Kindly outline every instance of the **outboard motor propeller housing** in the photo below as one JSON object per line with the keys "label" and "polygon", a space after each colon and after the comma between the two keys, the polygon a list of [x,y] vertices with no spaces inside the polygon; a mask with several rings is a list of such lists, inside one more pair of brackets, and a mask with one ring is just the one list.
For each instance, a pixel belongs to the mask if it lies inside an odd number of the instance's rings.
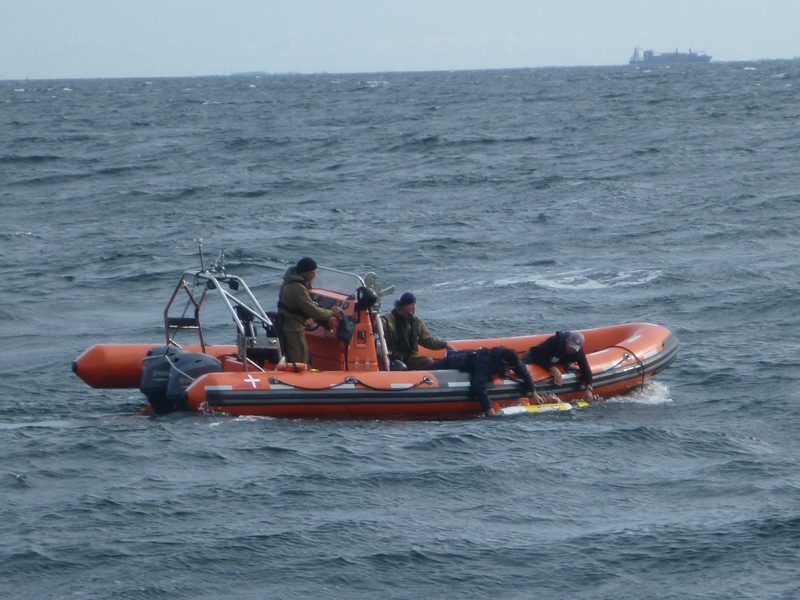
{"label": "outboard motor propeller housing", "polygon": [[171,406],[171,410],[188,410],[186,403],[185,392],[189,385],[196,379],[205,374],[213,372],[219,372],[223,370],[221,362],[208,354],[187,352],[175,358],[172,364],[166,391],[166,403]]}
{"label": "outboard motor propeller housing", "polygon": [[170,377],[172,361],[187,351],[173,346],[158,346],[149,351],[144,359],[139,389],[147,398],[154,411],[159,414],[167,413],[172,410],[166,399],[167,388]]}
{"label": "outboard motor propeller housing", "polygon": [[144,360],[139,389],[147,398],[155,413],[164,414],[177,410],[187,410],[184,394],[187,387],[197,378],[206,373],[223,371],[219,360],[203,353],[194,353],[172,346],[160,346],[150,350]]}

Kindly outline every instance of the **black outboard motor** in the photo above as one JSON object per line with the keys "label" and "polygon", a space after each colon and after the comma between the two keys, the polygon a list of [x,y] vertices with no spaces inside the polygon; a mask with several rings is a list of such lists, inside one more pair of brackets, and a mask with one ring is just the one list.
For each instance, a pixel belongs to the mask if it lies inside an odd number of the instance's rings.
{"label": "black outboard motor", "polygon": [[150,350],[144,359],[139,389],[147,398],[151,406],[156,413],[161,414],[172,411],[166,400],[167,388],[171,370],[171,362],[186,351],[173,346],[159,346]]}
{"label": "black outboard motor", "polygon": [[219,360],[206,354],[185,352],[173,360],[166,391],[166,403],[173,410],[187,410],[185,395],[185,391],[194,380],[207,373],[216,372],[221,372],[223,368]]}
{"label": "black outboard motor", "polygon": [[147,398],[155,413],[164,414],[177,410],[186,410],[184,392],[194,379],[206,373],[223,371],[221,364],[216,358],[200,353],[192,353],[173,346],[160,346],[150,350],[144,360],[139,389]]}

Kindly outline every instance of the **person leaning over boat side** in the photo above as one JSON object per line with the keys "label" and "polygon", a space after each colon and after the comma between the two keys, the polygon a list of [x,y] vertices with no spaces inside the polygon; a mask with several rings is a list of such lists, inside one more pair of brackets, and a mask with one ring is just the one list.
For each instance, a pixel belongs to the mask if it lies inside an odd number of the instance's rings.
{"label": "person leaning over boat side", "polygon": [[279,294],[278,306],[279,322],[279,337],[282,351],[287,362],[301,362],[310,363],[311,358],[309,354],[305,333],[307,321],[311,319],[322,322],[328,321],[331,317],[340,315],[342,311],[337,305],[330,309],[323,308],[313,301],[309,293],[311,283],[316,275],[317,264],[312,258],[303,257],[294,266],[287,270]]}
{"label": "person leaning over boat side", "polygon": [[446,357],[430,364],[430,370],[447,369],[454,369],[470,373],[470,388],[472,396],[480,402],[481,408],[486,416],[492,416],[496,414],[489,401],[487,390],[488,383],[495,374],[503,378],[508,370],[513,370],[521,379],[524,390],[524,394],[537,403],[544,402],[536,391],[536,387],[529,371],[514,350],[503,346],[488,348],[481,348],[475,351],[461,351],[449,352]]}
{"label": "person leaning over boat side", "polygon": [[577,363],[585,388],[584,399],[588,402],[594,398],[592,384],[593,376],[584,349],[584,335],[578,332],[564,331],[558,331],[538,345],[530,348],[521,359],[527,364],[535,364],[543,368],[551,374],[556,385],[561,385],[563,378],[561,371],[557,368],[558,364],[565,368],[573,363]]}
{"label": "person leaning over boat side", "polygon": [[391,360],[400,360],[411,370],[426,369],[433,361],[432,357],[418,355],[419,346],[432,350],[446,349],[451,350],[456,350],[450,343],[435,337],[431,334],[423,321],[416,316],[416,297],[410,292],[405,292],[395,304],[394,309],[389,313],[382,316],[388,352]]}

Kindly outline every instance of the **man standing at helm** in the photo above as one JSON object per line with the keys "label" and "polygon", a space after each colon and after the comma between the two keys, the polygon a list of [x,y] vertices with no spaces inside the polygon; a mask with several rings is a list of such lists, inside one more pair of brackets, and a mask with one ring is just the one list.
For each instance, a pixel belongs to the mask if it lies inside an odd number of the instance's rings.
{"label": "man standing at helm", "polygon": [[282,352],[287,362],[302,362],[310,364],[311,358],[309,353],[305,335],[306,324],[309,319],[323,322],[328,321],[331,317],[340,315],[342,311],[337,305],[330,309],[323,308],[313,301],[309,293],[311,283],[316,275],[317,264],[312,258],[303,257],[285,273],[283,283],[280,290],[278,303],[279,325],[279,335]]}
{"label": "man standing at helm", "polygon": [[422,320],[415,315],[416,303],[416,297],[410,292],[405,292],[395,304],[395,308],[389,313],[382,317],[384,324],[385,334],[389,355],[392,360],[400,360],[411,370],[427,369],[433,361],[431,357],[418,354],[419,346],[433,350],[445,349],[456,350],[449,342],[437,338],[432,335]]}

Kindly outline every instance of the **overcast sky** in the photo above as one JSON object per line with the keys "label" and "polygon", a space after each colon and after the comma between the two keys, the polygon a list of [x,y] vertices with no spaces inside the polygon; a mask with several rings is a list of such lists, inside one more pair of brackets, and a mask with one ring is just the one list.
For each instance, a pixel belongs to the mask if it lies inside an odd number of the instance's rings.
{"label": "overcast sky", "polygon": [[355,72],[469,69],[625,64],[635,46],[658,51],[702,49],[720,61],[800,57],[800,0],[281,0],[0,0],[0,79],[187,76],[257,71],[274,73]]}

